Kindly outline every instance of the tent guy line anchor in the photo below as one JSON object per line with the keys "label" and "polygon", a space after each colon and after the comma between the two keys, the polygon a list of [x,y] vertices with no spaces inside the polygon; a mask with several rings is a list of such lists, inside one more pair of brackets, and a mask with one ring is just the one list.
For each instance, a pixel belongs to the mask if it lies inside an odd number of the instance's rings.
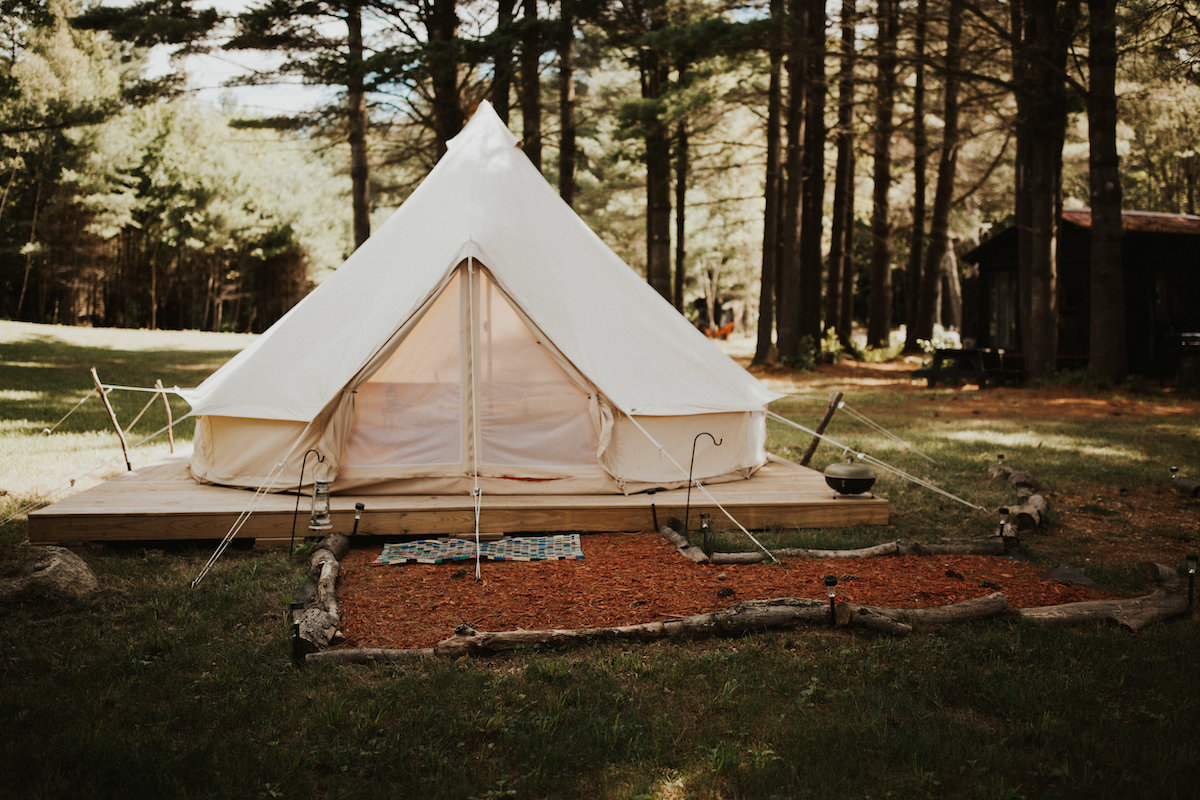
{"label": "tent guy line anchor", "polygon": [[852,452],[859,459],[945,497],[978,511],[988,512],[988,509],[959,497],[931,483],[904,471],[866,453],[857,450],[837,440],[823,434],[819,434],[807,427],[768,409],[767,415],[777,421],[819,438],[848,453]]}
{"label": "tent guy line anchor", "polygon": [[247,505],[240,514],[199,573],[190,583],[191,589],[196,589],[252,515],[264,495],[271,491],[286,467],[286,462],[304,439],[314,424],[311,420],[300,433],[283,457],[275,463],[274,467],[255,491]]}
{"label": "tent guy line anchor", "polygon": [[[907,441],[893,433],[850,406],[844,400],[842,395],[839,391],[831,404],[831,409],[843,410],[853,419],[879,433],[936,465],[937,461]],[[816,439],[820,439],[825,430],[819,425],[814,435]],[[786,397],[809,399],[804,395],[797,393],[788,393]],[[830,412],[826,417],[826,422],[832,417]],[[807,460],[802,460],[801,465],[807,465]],[[810,452],[806,455],[811,458],[812,448],[810,448]]]}
{"label": "tent guy line anchor", "polygon": [[888,438],[894,441],[925,459],[932,464],[939,464],[936,460],[926,454],[907,441],[896,435],[851,407],[843,401],[839,401],[838,408],[848,413],[851,417]]}

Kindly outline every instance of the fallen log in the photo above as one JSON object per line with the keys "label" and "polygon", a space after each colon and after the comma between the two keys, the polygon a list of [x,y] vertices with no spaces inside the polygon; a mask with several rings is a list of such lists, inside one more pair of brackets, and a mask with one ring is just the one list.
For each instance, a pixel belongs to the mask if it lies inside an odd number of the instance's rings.
{"label": "fallen log", "polygon": [[994,535],[976,538],[960,540],[946,539],[936,543],[910,543],[900,542],[899,555],[1003,555],[1016,544],[1015,537],[1005,537]]}
{"label": "fallen log", "polygon": [[340,559],[349,551],[349,541],[344,535],[335,533],[327,536],[322,540],[310,558],[310,583],[315,582],[315,596],[295,618],[296,649],[305,656],[339,642],[344,638],[340,630],[342,618],[336,591],[340,570]]}
{"label": "fallen log", "polygon": [[329,550],[338,561],[342,560],[349,551],[350,545],[350,541],[348,537],[340,533],[330,533],[321,540],[318,544],[318,548]]}
{"label": "fallen log", "polygon": [[786,627],[802,622],[829,622],[829,606],[823,601],[804,598],[781,598],[740,603],[722,610],[675,619],[615,627],[576,629],[523,630],[499,632],[478,631],[468,627],[462,628],[453,636],[438,643],[434,648],[436,655],[449,657],[488,654],[520,649],[553,646],[562,647],[586,644],[599,641],[649,640],[737,635],[748,632]]}
{"label": "fallen log", "polygon": [[[911,543],[897,540],[863,548],[842,550],[795,548],[784,548],[772,551],[775,557],[821,559],[838,558],[853,559],[900,555],[1004,555],[1016,542],[1015,537],[1002,537],[997,535],[964,540],[946,540],[936,543]],[[710,560],[715,564],[746,564],[762,562],[767,559],[767,554],[761,552],[713,553]]]}
{"label": "fallen log", "polygon": [[1059,605],[1017,609],[1018,617],[1032,621],[1059,624],[1075,624],[1087,622],[1105,621],[1117,624],[1133,632],[1137,632],[1152,623],[1186,613],[1188,606],[1187,599],[1180,591],[1180,578],[1174,569],[1160,564],[1147,565],[1160,585],[1150,594],[1138,597],[1113,600],[1086,601]]}
{"label": "fallen log", "polygon": [[672,528],[668,525],[664,525],[659,530],[659,535],[673,544],[681,554],[696,563],[706,563],[710,560],[708,555],[700,548],[690,543],[689,539]]}
{"label": "fallen log", "polygon": [[1032,530],[1040,527],[1049,511],[1049,502],[1042,494],[1031,494],[1023,499],[1019,505],[1009,507],[1009,512],[1018,530]]}
{"label": "fallen log", "polygon": [[1021,470],[1016,470],[1004,462],[1003,456],[999,456],[997,461],[989,466],[988,471],[990,479],[1004,479],[1014,488],[1028,488],[1035,491],[1040,488],[1038,482],[1031,473]]}
{"label": "fallen log", "polygon": [[904,636],[912,632],[913,625],[866,606],[856,606],[846,603],[840,603],[835,605],[835,621],[837,625],[842,626],[854,625],[868,628],[893,635]]}
{"label": "fallen log", "polygon": [[[528,648],[573,646],[600,641],[651,640],[738,635],[750,632],[790,627],[803,622],[826,625],[831,623],[830,607],[825,601],[803,598],[778,598],[770,600],[748,601],[722,610],[676,619],[616,627],[576,629],[522,630],[499,632],[480,631],[462,625],[454,636],[441,641],[433,649],[435,655],[448,657],[490,654]],[[1002,613],[1008,608],[1007,598],[1000,592],[933,609],[896,609],[841,603],[835,604],[834,617],[838,625],[857,625],[900,635],[908,634],[915,626],[964,622]]]}
{"label": "fallen log", "polygon": [[337,580],[340,575],[340,561],[330,549],[320,548],[313,553],[310,563],[311,569],[316,578],[316,604],[338,617],[337,610],[338,602],[336,592],[336,586]]}
{"label": "fallen log", "polygon": [[298,639],[299,651],[305,655],[316,651],[335,643],[341,639],[340,626],[341,619],[320,608],[313,607],[302,610],[297,623],[295,635]]}
{"label": "fallen log", "polygon": [[1174,477],[1171,482],[1172,487],[1178,492],[1184,496],[1193,498],[1200,497],[1200,480],[1184,477]]}
{"label": "fallen log", "polygon": [[435,656],[434,648],[407,649],[354,648],[321,651],[310,653],[305,656],[305,664],[324,663],[346,663],[355,664],[386,663],[417,660],[423,658],[431,658]]}
{"label": "fallen log", "polygon": [[846,602],[840,602],[835,605],[835,618],[838,625],[863,625],[894,634],[906,634],[916,626],[959,623],[981,619],[1005,613],[1009,609],[1007,598],[1002,592],[995,592],[984,596],[938,607],[905,609],[870,606]]}

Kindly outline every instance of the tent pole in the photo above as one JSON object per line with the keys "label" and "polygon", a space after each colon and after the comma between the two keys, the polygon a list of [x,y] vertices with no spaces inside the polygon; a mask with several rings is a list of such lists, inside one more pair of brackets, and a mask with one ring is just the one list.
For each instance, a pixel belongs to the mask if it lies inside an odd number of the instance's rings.
{"label": "tent pole", "polygon": [[132,468],[129,455],[128,444],[126,436],[118,421],[113,408],[107,396],[107,391],[99,379],[96,368],[92,367],[90,372],[96,388],[120,441],[122,451],[127,470],[131,472]]}
{"label": "tent pole", "polygon": [[475,342],[476,337],[475,280],[474,258],[471,254],[467,260],[468,320],[469,353],[468,378],[470,383],[469,398],[469,408],[471,423],[472,473],[473,481],[472,493],[474,510],[476,557],[475,578],[477,582],[481,580],[481,555],[480,532],[481,492],[478,479],[479,449],[479,430],[478,393]]}

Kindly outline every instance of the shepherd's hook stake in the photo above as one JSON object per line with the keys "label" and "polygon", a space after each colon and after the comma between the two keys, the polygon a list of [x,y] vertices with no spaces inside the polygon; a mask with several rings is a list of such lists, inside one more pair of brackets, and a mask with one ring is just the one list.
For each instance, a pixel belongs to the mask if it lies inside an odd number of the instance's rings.
{"label": "shepherd's hook stake", "polygon": [[[317,463],[323,463],[326,459],[317,449],[313,448],[306,451],[303,457],[299,480],[297,488],[297,494],[292,523],[289,550],[289,556],[295,557],[294,542],[294,536],[300,498],[300,494],[302,490],[303,479],[308,457],[314,454],[317,456]],[[282,467],[286,465],[282,462],[277,462],[277,466]]]}
{"label": "shepherd's hook stake", "polygon": [[719,440],[712,434],[706,431],[702,431],[694,437],[691,457],[691,461],[689,465],[689,475],[687,497],[685,507],[685,517],[682,534],[687,537],[689,528],[688,525],[690,510],[690,495],[693,482],[693,475],[695,455],[697,443],[700,437],[707,436],[714,442],[715,446],[721,446],[723,439]]}

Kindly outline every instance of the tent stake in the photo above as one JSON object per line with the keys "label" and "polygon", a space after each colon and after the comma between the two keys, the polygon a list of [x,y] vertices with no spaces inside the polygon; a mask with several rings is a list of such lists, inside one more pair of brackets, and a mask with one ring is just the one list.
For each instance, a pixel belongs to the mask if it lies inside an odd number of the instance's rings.
{"label": "tent stake", "polygon": [[799,463],[802,466],[807,466],[815,452],[820,441],[820,437],[824,432],[841,402],[844,394],[840,391],[832,396],[826,412],[823,418],[815,430],[816,434],[813,438]]}
{"label": "tent stake", "polygon": [[170,452],[174,453],[173,419],[172,410],[164,387],[160,379],[156,379],[155,388],[158,389],[165,408],[167,421],[167,430]]}
{"label": "tent stake", "polygon": [[92,367],[90,372],[100,397],[107,411],[110,420],[119,438],[127,470],[131,472],[132,468],[129,456],[127,439],[118,421],[112,406],[107,396],[108,392],[103,386],[98,376],[96,368]]}

